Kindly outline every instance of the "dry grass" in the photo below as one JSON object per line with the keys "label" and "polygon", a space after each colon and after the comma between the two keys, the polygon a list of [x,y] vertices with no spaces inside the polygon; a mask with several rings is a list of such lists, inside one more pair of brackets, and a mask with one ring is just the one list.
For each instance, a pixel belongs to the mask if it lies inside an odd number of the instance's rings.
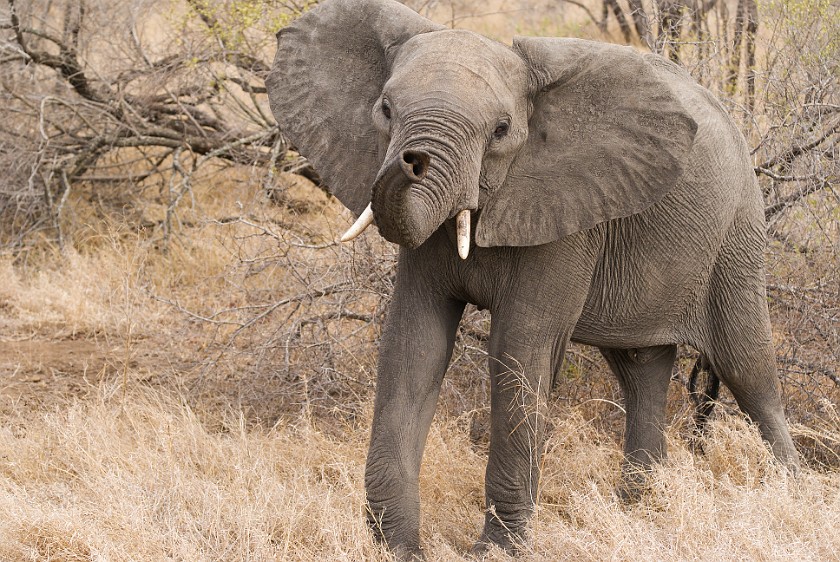
{"label": "dry grass", "polygon": [[[372,542],[363,518],[363,471],[371,412],[372,382],[382,294],[388,290],[389,250],[371,233],[351,251],[324,244],[319,229],[341,229],[338,206],[304,183],[287,186],[280,206],[269,203],[245,174],[227,173],[199,186],[179,240],[164,251],[153,238],[92,222],[80,250],[3,260],[1,365],[6,369],[0,418],[0,560],[385,560],[388,556]],[[701,454],[693,454],[687,442],[689,410],[682,387],[673,385],[669,462],[655,473],[649,493],[635,506],[622,505],[613,494],[620,472],[620,411],[613,402],[616,391],[585,350],[579,349],[553,404],[538,513],[522,560],[776,559],[823,560],[840,551],[840,479],[835,469],[806,469],[794,480],[776,467],[754,428],[735,415],[716,420]],[[487,317],[471,311],[429,440],[421,480],[423,503],[422,540],[430,560],[463,560],[483,522],[483,473],[486,460],[487,391],[479,337]],[[349,276],[356,284],[352,291],[284,307],[233,338],[237,323],[252,318],[261,306]],[[829,403],[814,424],[794,427],[794,433],[813,442],[840,442],[840,418]],[[337,309],[371,314],[366,322],[333,319],[326,314]],[[232,214],[250,217],[247,223],[199,220]],[[235,323],[221,326],[198,320],[186,310]],[[65,357],[74,352],[85,357],[82,366]],[[508,559],[500,551],[489,559]]]}
{"label": "dry grass", "polygon": [[[385,557],[372,543],[364,525],[362,480],[368,416],[344,427],[340,438],[329,436],[307,418],[270,428],[250,428],[234,410],[219,415],[222,423],[212,431],[182,399],[172,392],[139,387],[125,393],[117,381],[101,384],[91,398],[54,411],[8,417],[0,430],[0,558],[7,560],[377,560]],[[705,456],[694,456],[679,438],[671,439],[671,462],[656,472],[650,492],[637,506],[623,506],[611,493],[618,477],[619,450],[613,440],[597,431],[573,407],[552,431],[543,471],[542,504],[534,521],[533,540],[523,560],[590,559],[686,559],[827,560],[840,549],[840,482],[836,474],[820,474],[807,470],[795,481],[775,468],[755,431],[735,417],[715,423]],[[437,421],[430,435],[421,486],[424,505],[422,536],[431,560],[460,560],[482,523],[482,458],[454,418]],[[491,559],[506,559],[497,551]]]}

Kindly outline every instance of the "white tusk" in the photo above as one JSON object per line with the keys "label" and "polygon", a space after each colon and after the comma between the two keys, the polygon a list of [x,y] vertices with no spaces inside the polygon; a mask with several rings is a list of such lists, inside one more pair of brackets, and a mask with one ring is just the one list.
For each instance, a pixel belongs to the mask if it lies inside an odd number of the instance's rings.
{"label": "white tusk", "polygon": [[456,218],[457,234],[457,248],[459,256],[463,259],[467,259],[470,248],[470,231],[471,227],[470,210],[464,209],[458,213]]}
{"label": "white tusk", "polygon": [[340,239],[341,242],[347,242],[353,240],[358,236],[369,226],[373,223],[374,219],[373,210],[372,212],[371,204],[369,204],[355,222],[344,234]]}

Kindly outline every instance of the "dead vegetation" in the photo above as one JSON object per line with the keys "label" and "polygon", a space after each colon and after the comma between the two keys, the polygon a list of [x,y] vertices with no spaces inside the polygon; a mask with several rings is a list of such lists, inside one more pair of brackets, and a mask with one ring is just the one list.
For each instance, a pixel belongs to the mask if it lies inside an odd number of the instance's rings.
{"label": "dead vegetation", "polygon": [[[7,170],[0,184],[0,385],[0,558],[11,560],[184,560],[384,559],[364,527],[362,476],[380,327],[391,288],[395,249],[370,232],[350,246],[333,242],[351,219],[334,200],[296,171],[318,179],[273,127],[260,81],[274,46],[269,31],[309,3],[245,0],[157,3],[53,2],[0,3],[0,164]],[[705,15],[702,38],[695,34],[687,7],[677,12],[685,24],[667,38],[691,72],[719,95],[747,133],[766,200],[769,223],[768,289],[786,406],[807,467],[796,481],[781,474],[726,394],[699,454],[691,449],[690,403],[685,387],[694,352],[682,349],[670,396],[669,464],[657,472],[648,496],[633,508],[620,505],[612,494],[618,480],[622,418],[619,390],[594,349],[573,347],[552,401],[539,507],[525,559],[827,559],[840,549],[840,416],[840,207],[837,194],[840,120],[840,12],[823,0],[777,0],[760,6],[753,68],[741,57],[734,87],[730,76],[737,2],[717,2]],[[486,313],[469,308],[464,320],[429,442],[422,475],[423,539],[430,559],[460,560],[481,528],[489,403],[484,349],[489,323]],[[623,42],[625,34],[615,19],[588,21],[576,2],[412,2],[412,6],[440,21],[508,39],[512,33],[575,35]],[[651,23],[659,20],[659,4],[643,2]],[[583,1],[592,14],[609,4]]]}
{"label": "dead vegetation", "polygon": [[[211,427],[179,396],[141,386],[125,392],[117,379],[99,385],[87,400],[35,415],[20,410],[5,416],[0,443],[3,477],[0,492],[0,555],[5,560],[313,560],[317,559],[386,560],[386,556],[371,542],[359,507],[363,504],[362,476],[370,412],[366,408],[355,422],[343,423],[337,436],[319,430],[307,416],[256,430],[234,409],[218,413],[218,424]],[[622,506],[612,492],[618,478],[619,448],[578,405],[565,409],[550,432],[542,470],[541,505],[533,521],[533,539],[522,560],[685,559],[832,559],[840,538],[840,487],[836,475],[807,470],[795,481],[776,468],[754,429],[735,416],[713,422],[704,457],[693,454],[676,431],[669,433],[671,460],[656,471],[649,494],[637,506]],[[462,560],[483,521],[483,453],[472,445],[458,417],[445,417],[432,427],[421,482],[423,498],[423,540],[431,560]],[[509,559],[498,551],[489,560]]]}

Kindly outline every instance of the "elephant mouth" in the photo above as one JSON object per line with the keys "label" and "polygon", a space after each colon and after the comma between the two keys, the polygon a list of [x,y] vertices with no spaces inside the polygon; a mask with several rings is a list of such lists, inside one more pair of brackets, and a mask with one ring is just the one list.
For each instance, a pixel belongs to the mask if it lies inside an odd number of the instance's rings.
{"label": "elephant mouth", "polygon": [[465,259],[469,256],[470,234],[470,209],[453,209],[458,191],[440,178],[452,177],[448,170],[440,169],[441,162],[433,163],[432,155],[436,150],[413,147],[401,151],[383,165],[372,187],[372,200],[353,226],[341,237],[342,241],[352,240],[375,221],[382,236],[387,240],[410,249],[420,247],[447,218],[456,217],[458,255]]}
{"label": "elephant mouth", "polygon": [[[468,209],[463,209],[456,214],[456,237],[457,251],[460,258],[464,260],[468,258],[470,249],[471,229],[471,211]],[[351,241],[357,237],[369,227],[375,220],[372,204],[369,204],[351,227],[344,233],[340,239],[341,242],[347,242]]]}

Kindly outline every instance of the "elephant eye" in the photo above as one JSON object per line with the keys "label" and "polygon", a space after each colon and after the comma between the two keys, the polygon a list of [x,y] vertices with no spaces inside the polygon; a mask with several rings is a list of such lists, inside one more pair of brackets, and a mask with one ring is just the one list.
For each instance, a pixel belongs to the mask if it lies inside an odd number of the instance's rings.
{"label": "elephant eye", "polygon": [[502,120],[496,127],[493,133],[494,139],[498,140],[504,137],[508,134],[510,126],[508,122]]}
{"label": "elephant eye", "polygon": [[389,103],[386,99],[382,101],[382,107],[381,105],[382,112],[386,119],[391,119],[391,108]]}

